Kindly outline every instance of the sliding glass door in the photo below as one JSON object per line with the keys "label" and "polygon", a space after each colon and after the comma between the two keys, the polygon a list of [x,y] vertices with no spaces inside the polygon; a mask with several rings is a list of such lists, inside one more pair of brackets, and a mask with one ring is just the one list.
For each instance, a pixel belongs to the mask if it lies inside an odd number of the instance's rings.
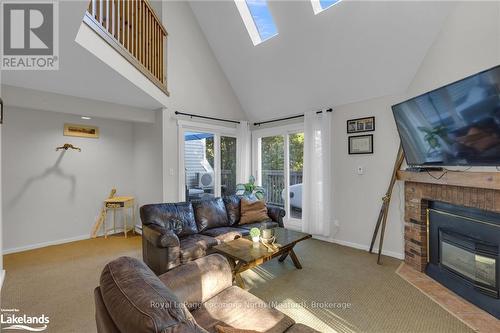
{"label": "sliding glass door", "polygon": [[302,216],[302,187],[304,134],[301,126],[287,126],[287,127],[259,130],[253,132],[253,146],[254,164],[253,169],[259,184],[263,186],[266,192],[266,200],[268,204],[279,206],[284,208],[287,214],[285,219],[290,227],[300,228]]}
{"label": "sliding glass door", "polygon": [[184,134],[184,143],[185,197],[187,201],[214,197],[215,193],[215,153],[214,148],[215,134],[206,132],[194,132],[186,131]]}
{"label": "sliding glass door", "polygon": [[289,180],[288,184],[289,192],[289,215],[292,219],[301,220],[302,218],[302,197],[303,175],[304,138],[304,132],[299,132],[288,135],[288,153],[289,167],[288,174]]}
{"label": "sliding glass door", "polygon": [[237,174],[237,140],[235,130],[216,127],[212,127],[189,123],[179,123],[180,156],[179,161],[180,176],[179,183],[180,190],[179,199],[188,201],[205,199],[215,197],[235,194]]}
{"label": "sliding glass door", "polygon": [[261,146],[260,151],[261,158],[260,169],[256,172],[260,175],[260,184],[264,187],[266,194],[266,199],[269,204],[284,207],[285,203],[284,191],[285,187],[285,174],[284,161],[285,157],[284,150],[284,138],[281,134],[276,136],[261,137],[260,142]]}
{"label": "sliding glass door", "polygon": [[220,141],[220,151],[221,179],[220,191],[222,196],[234,195],[236,191],[236,184],[237,154],[237,140],[235,137],[225,136],[221,136]]}

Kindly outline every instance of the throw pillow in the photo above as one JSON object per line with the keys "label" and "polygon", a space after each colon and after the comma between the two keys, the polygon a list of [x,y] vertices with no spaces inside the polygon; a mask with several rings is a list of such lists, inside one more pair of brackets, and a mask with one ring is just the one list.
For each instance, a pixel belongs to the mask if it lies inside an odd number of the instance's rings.
{"label": "throw pillow", "polygon": [[217,333],[258,333],[257,331],[251,330],[247,330],[230,327],[225,327],[220,325],[216,325],[215,327]]}
{"label": "throw pillow", "polygon": [[260,200],[251,201],[246,198],[241,198],[241,213],[240,224],[247,224],[265,221],[270,219],[267,213],[267,207],[265,202]]}

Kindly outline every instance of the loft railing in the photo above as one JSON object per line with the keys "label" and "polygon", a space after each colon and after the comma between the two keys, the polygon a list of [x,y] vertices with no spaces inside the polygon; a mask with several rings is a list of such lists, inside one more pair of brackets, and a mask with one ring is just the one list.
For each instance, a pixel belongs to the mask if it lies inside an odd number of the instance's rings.
{"label": "loft railing", "polygon": [[83,21],[96,32],[161,89],[168,95],[166,76],[166,45],[167,33],[160,20],[147,0],[91,0]]}

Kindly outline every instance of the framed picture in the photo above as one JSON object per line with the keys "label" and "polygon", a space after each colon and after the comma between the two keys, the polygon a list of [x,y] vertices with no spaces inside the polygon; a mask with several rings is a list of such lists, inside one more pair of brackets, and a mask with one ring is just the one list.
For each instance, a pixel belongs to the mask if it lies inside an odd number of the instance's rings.
{"label": "framed picture", "polygon": [[367,117],[363,118],[353,119],[347,121],[347,133],[355,133],[364,132],[375,131],[375,117]]}
{"label": "framed picture", "polygon": [[65,124],[64,127],[64,136],[82,137],[87,138],[99,138],[99,128],[95,126],[82,125],[74,124]]}
{"label": "framed picture", "polygon": [[365,135],[353,136],[348,137],[348,153],[351,154],[373,154],[373,136],[374,135],[370,134],[369,135]]}

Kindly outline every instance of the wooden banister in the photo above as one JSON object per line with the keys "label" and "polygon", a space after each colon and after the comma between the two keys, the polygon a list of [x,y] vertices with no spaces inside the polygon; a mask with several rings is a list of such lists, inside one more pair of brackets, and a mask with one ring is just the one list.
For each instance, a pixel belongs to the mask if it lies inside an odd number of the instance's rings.
{"label": "wooden banister", "polygon": [[84,22],[97,33],[162,90],[168,96],[165,61],[166,53],[167,32],[148,0],[91,0],[84,18]]}

